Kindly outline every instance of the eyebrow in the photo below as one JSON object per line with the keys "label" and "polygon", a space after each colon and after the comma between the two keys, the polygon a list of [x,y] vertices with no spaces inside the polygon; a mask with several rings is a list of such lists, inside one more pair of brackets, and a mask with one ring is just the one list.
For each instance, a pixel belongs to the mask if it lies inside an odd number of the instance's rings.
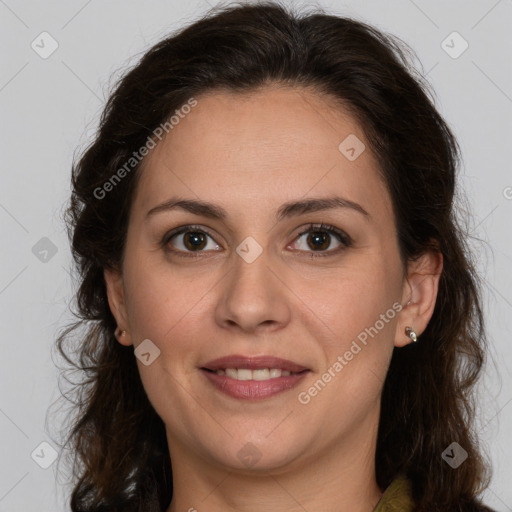
{"label": "eyebrow", "polygon": [[[306,213],[322,211],[341,208],[347,208],[362,214],[368,221],[372,216],[359,204],[350,200],[336,196],[324,198],[312,198],[284,203],[279,209],[276,215],[277,221]],[[227,211],[220,206],[209,202],[199,200],[172,198],[160,204],[147,211],[146,219],[153,216],[158,213],[170,211],[178,208],[196,215],[202,216],[218,220],[225,220],[228,216]]]}
{"label": "eyebrow", "polygon": [[345,208],[353,210],[361,214],[368,219],[371,218],[369,214],[360,204],[338,196],[332,196],[334,197],[322,198],[310,198],[303,200],[285,203],[279,209],[276,218],[279,221],[286,218],[312,212],[322,211],[334,209]]}

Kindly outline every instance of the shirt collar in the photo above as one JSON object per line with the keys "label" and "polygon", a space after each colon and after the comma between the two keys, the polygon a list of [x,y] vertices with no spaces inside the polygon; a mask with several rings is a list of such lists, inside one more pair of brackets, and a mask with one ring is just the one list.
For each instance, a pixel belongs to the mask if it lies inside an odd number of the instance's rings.
{"label": "shirt collar", "polygon": [[397,476],[385,490],[381,498],[372,512],[414,512],[414,504],[411,493],[411,487],[406,475],[402,473]]}

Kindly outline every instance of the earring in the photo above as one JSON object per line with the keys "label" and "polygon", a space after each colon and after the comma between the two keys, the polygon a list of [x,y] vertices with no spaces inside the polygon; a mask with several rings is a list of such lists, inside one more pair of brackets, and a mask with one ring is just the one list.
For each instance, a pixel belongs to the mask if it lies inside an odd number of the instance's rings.
{"label": "earring", "polygon": [[418,338],[416,332],[410,327],[406,327],[405,330],[405,334],[414,342],[416,342]]}
{"label": "earring", "polygon": [[115,332],[116,337],[122,337],[126,335],[126,331],[124,330],[120,330],[120,328],[118,327]]}

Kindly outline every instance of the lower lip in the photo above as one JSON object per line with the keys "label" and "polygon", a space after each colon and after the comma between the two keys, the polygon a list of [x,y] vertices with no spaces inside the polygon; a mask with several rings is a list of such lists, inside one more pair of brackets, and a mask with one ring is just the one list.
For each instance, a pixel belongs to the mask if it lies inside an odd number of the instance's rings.
{"label": "lower lip", "polygon": [[265,399],[291,389],[297,385],[310,371],[306,371],[288,376],[280,377],[261,381],[251,380],[243,381],[230,378],[224,375],[220,375],[203,369],[201,370],[208,380],[219,390],[227,395],[238,399],[251,400],[256,400]]}

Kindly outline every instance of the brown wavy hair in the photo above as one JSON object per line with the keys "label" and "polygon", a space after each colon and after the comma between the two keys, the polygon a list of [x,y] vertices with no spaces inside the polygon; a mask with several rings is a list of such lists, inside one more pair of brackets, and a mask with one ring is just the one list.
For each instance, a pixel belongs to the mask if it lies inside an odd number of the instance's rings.
{"label": "brown wavy hair", "polygon": [[[156,140],[153,131],[190,98],[215,89],[245,93],[272,83],[309,88],[331,99],[332,103],[349,109],[363,128],[380,165],[393,205],[401,258],[404,264],[432,248],[441,251],[444,261],[435,310],[420,342],[395,349],[384,385],[375,459],[377,484],[384,490],[401,471],[410,479],[417,512],[489,510],[476,498],[490,483],[490,465],[481,451],[473,426],[475,418],[475,387],[485,359],[487,343],[481,306],[481,285],[459,215],[463,209],[456,206],[455,193],[460,151],[454,135],[436,109],[428,83],[412,64],[413,51],[401,40],[354,19],[325,14],[322,10],[300,13],[278,3],[266,2],[252,5],[237,3],[214,11],[156,44],[118,81],[103,110],[95,139],[73,163],[71,196],[65,215],[79,286],[76,294],[75,321],[60,332],[55,346],[73,371],[81,376],[64,395],[72,404],[63,448],[71,447],[73,488],[70,500],[72,512],[160,512],[168,507],[173,494],[171,465],[164,425],[147,398],[139,374],[132,348],[121,345],[113,334],[117,326],[108,304],[103,269],[121,268],[130,208],[144,159],[114,185],[104,200],[96,192],[151,138]],[[468,452],[468,459],[454,470],[440,456],[454,440]]]}

